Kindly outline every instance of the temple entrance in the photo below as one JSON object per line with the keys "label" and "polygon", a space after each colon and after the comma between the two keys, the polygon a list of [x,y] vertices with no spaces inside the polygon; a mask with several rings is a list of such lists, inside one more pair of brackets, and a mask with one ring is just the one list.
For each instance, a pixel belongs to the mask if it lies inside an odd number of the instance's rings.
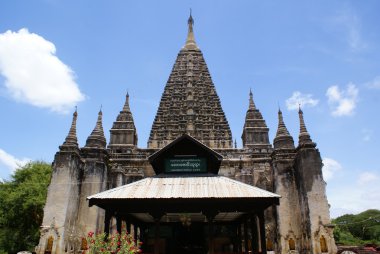
{"label": "temple entrance", "polygon": [[205,232],[203,223],[192,223],[189,225],[185,225],[185,226],[180,223],[177,223],[172,226],[173,239],[169,244],[169,249],[167,253],[173,253],[173,254],[177,253],[192,254],[192,253],[197,254],[202,254],[207,253],[207,240],[205,236]]}
{"label": "temple entrance", "polygon": [[[143,237],[146,244],[142,246],[144,253],[154,253],[156,240],[159,242],[158,247],[159,248],[158,253],[177,254],[179,253],[184,254],[204,254],[209,253],[210,235],[208,223],[202,222],[195,222],[188,225],[184,225],[181,223],[164,223],[160,226],[158,240],[155,239],[155,227],[152,225],[148,228]],[[215,253],[221,253],[225,254],[232,253],[237,253],[239,243],[236,233],[237,228],[238,227],[223,223],[214,225],[211,237],[211,241],[212,247]]]}
{"label": "temple entrance", "polygon": [[[155,225],[150,225],[146,230],[143,237],[145,242],[145,247],[143,244],[143,249],[144,253],[155,253],[155,248],[159,248],[158,253],[176,254],[180,253],[187,254],[206,254],[208,249],[207,248],[207,236],[205,231],[206,229],[203,223],[196,222],[185,226],[181,223],[164,223],[160,226],[158,235],[156,240],[156,229]],[[156,243],[158,240],[159,244]]]}
{"label": "temple entrance", "polygon": [[144,253],[165,254],[180,254],[251,253],[266,253],[265,224],[264,210],[271,206],[279,204],[279,195],[218,175],[219,168],[223,157],[219,154],[190,136],[184,134],[162,149],[153,154],[148,158],[157,176],[145,178],[139,181],[93,195],[87,198],[90,206],[97,205],[105,210],[105,224],[104,228],[106,233],[112,231],[111,221],[116,220],[116,228],[119,233],[123,223],[128,225],[133,224],[134,232],[140,232],[139,239],[145,243],[142,247]]}

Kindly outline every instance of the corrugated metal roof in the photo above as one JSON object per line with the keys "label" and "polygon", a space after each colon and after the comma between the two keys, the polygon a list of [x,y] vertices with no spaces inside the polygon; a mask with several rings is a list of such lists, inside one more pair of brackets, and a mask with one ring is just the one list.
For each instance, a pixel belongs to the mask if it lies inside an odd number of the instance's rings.
{"label": "corrugated metal roof", "polygon": [[184,199],[215,198],[279,198],[280,196],[253,186],[221,176],[188,176],[184,177],[151,177],[140,180],[130,184],[125,185],[112,189],[87,197],[87,199],[163,199],[180,198]]}

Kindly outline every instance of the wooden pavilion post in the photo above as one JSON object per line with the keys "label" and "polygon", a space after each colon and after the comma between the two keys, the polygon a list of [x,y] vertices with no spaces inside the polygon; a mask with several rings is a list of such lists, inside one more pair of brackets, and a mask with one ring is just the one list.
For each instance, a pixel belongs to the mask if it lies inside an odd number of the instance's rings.
{"label": "wooden pavilion post", "polygon": [[154,254],[159,254],[159,239],[160,223],[160,219],[156,219],[155,217],[155,233],[154,250]]}
{"label": "wooden pavilion post", "polygon": [[116,225],[117,231],[120,235],[121,234],[122,224],[122,217],[118,214],[116,217]]}
{"label": "wooden pavilion post", "polygon": [[241,222],[239,222],[237,228],[237,253],[242,253],[242,237],[241,224],[242,226]]}
{"label": "wooden pavilion post", "polygon": [[258,214],[259,219],[260,231],[261,250],[261,252],[263,254],[267,254],[266,239],[265,225],[265,221],[264,210],[260,210]]}
{"label": "wooden pavilion post", "polygon": [[252,244],[252,253],[257,254],[259,251],[259,244],[258,229],[257,225],[256,214],[254,213],[253,212],[250,216],[251,224],[252,240],[251,238]]}
{"label": "wooden pavilion post", "polygon": [[160,222],[161,218],[163,215],[163,213],[154,213],[150,215],[153,217],[155,224],[155,231],[154,250],[154,254],[159,254],[159,249],[160,245],[159,245],[160,227]]}
{"label": "wooden pavilion post", "polygon": [[244,231],[244,243],[245,251],[244,249],[245,254],[248,254],[249,250],[248,241],[248,222],[246,216],[244,219],[244,225],[243,223]]}
{"label": "wooden pavilion post", "polygon": [[137,242],[138,238],[137,240],[138,234],[138,227],[135,222],[134,227],[134,239],[136,242],[137,244]]}
{"label": "wooden pavilion post", "polygon": [[209,249],[208,253],[210,254],[214,254],[214,246],[213,242],[214,228],[214,219],[217,214],[217,212],[212,211],[208,211],[210,212],[205,213],[206,219],[207,217],[208,225],[208,249]]}
{"label": "wooden pavilion post", "polygon": [[105,213],[104,228],[104,232],[107,239],[108,237],[108,236],[110,232],[110,221],[112,216],[111,211],[107,210],[106,209]]}

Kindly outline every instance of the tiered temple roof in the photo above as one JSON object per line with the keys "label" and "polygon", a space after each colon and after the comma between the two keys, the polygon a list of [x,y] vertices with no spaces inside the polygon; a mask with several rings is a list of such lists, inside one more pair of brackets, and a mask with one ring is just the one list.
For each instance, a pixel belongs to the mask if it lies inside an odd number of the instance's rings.
{"label": "tiered temple roof", "polygon": [[84,147],[91,148],[97,148],[104,149],[106,146],[106,140],[102,124],[102,111],[100,110],[98,114],[98,116],[96,124],[92,132],[86,141],[86,146]]}
{"label": "tiered temple roof", "polygon": [[195,42],[193,30],[194,21],[190,14],[188,22],[188,34],[185,46],[181,50],[178,55],[164,90],[155,119],[153,123],[148,142],[148,148],[161,148],[168,144],[179,136],[185,133],[190,135],[211,148],[232,148],[232,136],[230,128],[219,99],[202,53]]}
{"label": "tiered temple roof", "polygon": [[305,122],[304,121],[303,112],[300,106],[298,114],[299,112],[300,129],[299,138],[299,142],[298,147],[307,146],[315,147],[316,145],[312,140],[306,128]]}
{"label": "tiered temple roof", "polygon": [[283,120],[283,118],[281,110],[279,110],[278,113],[278,127],[277,131],[276,136],[273,143],[275,149],[283,149],[281,148],[288,149],[294,149],[294,141],[287,128]]}
{"label": "tiered temple roof", "polygon": [[76,130],[76,126],[77,118],[78,114],[76,109],[74,113],[73,112],[73,117],[71,126],[68,134],[64,142],[60,147],[60,150],[62,151],[79,150],[77,137]]}
{"label": "tiered temple roof", "polygon": [[127,92],[125,103],[122,110],[119,114],[110,131],[111,135],[110,136],[110,142],[108,148],[113,152],[129,152],[127,151],[137,146],[137,141],[138,141],[136,128],[134,122],[131,110],[129,104],[129,95]]}
{"label": "tiered temple roof", "polygon": [[256,107],[253,100],[253,96],[252,91],[250,91],[249,98],[249,107],[247,111],[244,125],[243,130],[242,139],[244,148],[267,148],[271,146],[269,142],[269,138],[268,134],[269,130],[261,113]]}

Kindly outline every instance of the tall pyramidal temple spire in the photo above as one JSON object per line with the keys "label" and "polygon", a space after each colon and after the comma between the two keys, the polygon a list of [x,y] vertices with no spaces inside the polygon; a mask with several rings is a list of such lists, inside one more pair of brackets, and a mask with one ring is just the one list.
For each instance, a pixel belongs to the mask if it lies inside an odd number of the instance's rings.
{"label": "tall pyramidal temple spire", "polygon": [[132,149],[136,147],[138,141],[136,128],[134,122],[133,116],[130,107],[130,97],[128,92],[127,92],[125,101],[124,105],[112,127],[110,131],[111,135],[110,136],[110,142],[108,148],[110,148],[112,152],[121,153],[128,152]]}
{"label": "tall pyramidal temple spire", "polygon": [[60,148],[62,149],[63,148],[73,147],[78,148],[78,142],[77,138],[76,129],[77,115],[78,115],[77,110],[77,108],[73,114],[73,116],[72,123],[68,134],[64,142]]}
{"label": "tall pyramidal temple spire", "polygon": [[106,147],[106,140],[102,124],[102,111],[100,110],[98,114],[97,122],[96,123],[95,127],[89,137],[87,138],[86,145],[85,147],[98,148],[102,148],[102,149]]}
{"label": "tall pyramidal temple spire", "polygon": [[279,148],[294,149],[294,141],[292,137],[289,133],[287,129],[283,120],[283,116],[281,111],[279,108],[278,115],[278,126],[276,136],[274,140],[274,147],[275,149]]}
{"label": "tall pyramidal temple spire", "polygon": [[259,148],[257,149],[265,148],[270,148],[269,138],[268,134],[269,130],[260,112],[256,107],[253,99],[253,95],[250,89],[249,98],[249,106],[247,111],[244,125],[243,130],[242,138],[243,144],[243,148]]}
{"label": "tall pyramidal temple spire", "polygon": [[186,41],[184,48],[184,49],[197,50],[198,48],[195,41],[194,32],[193,30],[194,22],[191,12],[191,9],[190,11],[190,15],[188,21],[188,33]]}
{"label": "tall pyramidal temple spire", "polygon": [[232,136],[230,128],[222,107],[206,63],[202,53],[195,43],[193,31],[193,27],[194,21],[191,13],[188,22],[188,34],[185,46],[180,51],[177,57],[168,80],[164,89],[156,116],[153,123],[148,142],[148,148],[158,149],[163,147],[185,132],[211,148],[233,148]]}
{"label": "tall pyramidal temple spire", "polygon": [[305,122],[304,121],[303,112],[301,109],[301,107],[299,107],[299,113],[298,111],[300,124],[299,142],[299,146],[305,145],[311,145],[315,146],[315,142],[314,144],[306,128]]}

